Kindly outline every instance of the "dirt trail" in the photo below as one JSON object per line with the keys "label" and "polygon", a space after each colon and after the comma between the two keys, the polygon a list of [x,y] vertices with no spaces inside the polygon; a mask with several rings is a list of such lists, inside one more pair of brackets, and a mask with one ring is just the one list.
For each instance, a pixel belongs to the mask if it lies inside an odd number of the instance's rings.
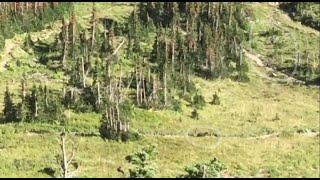
{"label": "dirt trail", "polygon": [[[214,137],[221,138],[234,138],[253,139],[262,139],[273,138],[273,137],[277,138],[281,135],[278,133],[274,133],[270,134],[257,136],[250,136],[246,137],[238,136],[230,136],[220,135]],[[176,138],[196,137],[197,136],[191,136],[187,134],[152,134],[142,133],[141,135],[148,137],[157,137]],[[295,136],[300,136],[315,137],[320,135],[320,132],[309,132],[299,133],[295,132],[294,135]],[[43,135],[46,134],[46,135],[51,134],[56,134],[57,137],[61,133],[46,132],[28,131],[27,134],[29,136]],[[92,133],[88,134],[76,132],[70,132],[69,135],[80,136],[100,136],[100,134],[98,133]],[[206,137],[211,137],[209,136],[203,136]],[[212,134],[211,138],[213,136]]]}
{"label": "dirt trail", "polygon": [[[280,134],[278,133],[275,133],[271,134],[256,136],[251,136],[247,137],[235,136],[217,136],[217,138],[236,138],[253,139],[264,139],[276,137],[276,138],[279,137]],[[181,135],[165,135],[167,134],[161,135],[147,134],[143,134],[146,136],[159,137],[177,138],[191,137],[195,137],[197,136]],[[308,132],[304,133],[294,133],[294,136],[300,136],[315,137],[320,135],[320,133],[318,132]],[[211,137],[209,136],[204,136],[207,137]]]}

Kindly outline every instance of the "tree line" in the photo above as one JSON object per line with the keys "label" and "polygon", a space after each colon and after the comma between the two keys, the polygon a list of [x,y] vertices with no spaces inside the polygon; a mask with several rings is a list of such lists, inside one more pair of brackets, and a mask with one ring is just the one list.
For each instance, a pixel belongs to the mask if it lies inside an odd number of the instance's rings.
{"label": "tree line", "polygon": [[[133,11],[125,23],[120,23],[108,18],[98,18],[95,2],[92,4],[92,8],[89,28],[80,28],[74,10],[71,11],[69,19],[62,18],[61,31],[56,37],[53,45],[47,45],[32,41],[28,35],[25,44],[36,51],[41,59],[41,63],[48,65],[55,63],[54,69],[65,73],[68,78],[61,92],[50,91],[46,86],[33,87],[28,96],[21,96],[21,105],[17,105],[19,114],[23,114],[23,108],[27,107],[26,116],[19,115],[17,119],[43,119],[42,114],[58,114],[65,109],[71,109],[81,112],[97,112],[103,114],[100,130],[103,137],[115,139],[126,139],[134,135],[130,134],[130,120],[133,106],[149,109],[161,109],[166,108],[179,109],[181,97],[194,104],[195,109],[203,107],[204,99],[194,85],[192,77],[197,76],[208,79],[229,77],[239,81],[249,81],[246,73],[248,68],[243,56],[243,43],[247,36],[247,26],[246,17],[249,13],[242,3],[226,3],[200,2],[196,3],[182,2],[176,3],[150,2],[146,3],[135,3]],[[5,101],[5,117],[13,112],[9,110],[12,105],[9,100],[10,93],[6,93]],[[54,58],[47,56],[48,52],[57,52]],[[48,103],[52,103],[51,110],[46,108]],[[96,27],[100,24],[104,25],[102,29]],[[62,117],[52,116],[58,119]]]}

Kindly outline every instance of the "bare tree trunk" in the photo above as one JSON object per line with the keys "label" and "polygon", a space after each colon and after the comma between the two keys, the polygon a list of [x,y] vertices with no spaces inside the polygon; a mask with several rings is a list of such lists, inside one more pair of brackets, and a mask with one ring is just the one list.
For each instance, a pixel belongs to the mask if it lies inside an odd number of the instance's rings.
{"label": "bare tree trunk", "polygon": [[24,13],[24,2],[21,2],[21,8],[20,6],[21,11],[21,15],[25,14]]}
{"label": "bare tree trunk", "polygon": [[63,57],[62,61],[63,69],[67,68],[66,67],[66,63],[67,51],[68,42],[69,38],[69,28],[67,27],[69,27],[66,23],[65,25],[65,33],[66,37],[64,37],[64,44]]}
{"label": "bare tree trunk", "polygon": [[139,85],[140,91],[139,89],[140,93],[140,101],[142,104],[143,100],[143,91],[142,87],[143,89],[142,85],[143,87],[142,76],[142,70],[140,70],[139,75]]}
{"label": "bare tree trunk", "polygon": [[231,26],[231,22],[232,12],[232,5],[230,5],[229,8],[229,20],[228,25]]}
{"label": "bare tree trunk", "polygon": [[109,107],[109,113],[108,111],[110,123],[111,128],[114,128],[114,123],[112,117],[112,109],[111,108],[113,107]]}
{"label": "bare tree trunk", "polygon": [[63,99],[65,99],[66,95],[66,90],[64,86],[63,88]]}
{"label": "bare tree trunk", "polygon": [[113,117],[115,116],[114,109],[113,107],[112,109],[112,118],[114,122],[114,127],[113,128],[115,129],[116,133],[118,132],[117,129],[117,120]]}
{"label": "bare tree trunk", "polygon": [[22,96],[22,101],[24,101],[26,96],[26,89],[25,84],[26,86],[24,78],[21,82],[22,90],[21,88],[22,92],[21,94]]}
{"label": "bare tree trunk", "polygon": [[48,107],[48,95],[47,86],[45,86],[45,106]]}
{"label": "bare tree trunk", "polygon": [[14,2],[14,13],[16,16],[17,8],[17,2]]}
{"label": "bare tree trunk", "polygon": [[38,3],[36,2],[34,2],[34,12],[35,16],[37,13],[37,9]]}
{"label": "bare tree trunk", "polygon": [[295,64],[294,69],[292,73],[292,75],[295,75],[297,73],[298,69],[298,65],[300,60],[299,61],[300,57],[300,55],[298,52],[297,58],[294,60],[296,61]]}
{"label": "bare tree trunk", "polygon": [[173,39],[172,46],[172,55],[171,59],[172,63],[172,72],[174,72],[175,56],[175,43]]}
{"label": "bare tree trunk", "polygon": [[138,73],[138,69],[136,66],[136,74],[135,72],[136,78],[136,95],[137,103],[140,104],[139,97],[139,86]]}
{"label": "bare tree trunk", "polygon": [[64,131],[61,135],[61,145],[62,155],[63,161],[62,170],[63,170],[62,172],[63,178],[67,178],[68,176],[68,168],[67,157],[65,147],[65,133]]}
{"label": "bare tree trunk", "polygon": [[122,79],[123,73],[122,62],[120,62],[120,75],[119,84],[120,82],[119,87],[119,94],[120,98],[119,96],[119,101],[122,102],[122,97],[123,99],[122,94]]}
{"label": "bare tree trunk", "polygon": [[95,17],[96,19],[95,15],[96,17],[95,10],[95,5],[93,2],[92,17],[92,37],[91,46],[91,50],[93,50],[95,39],[95,35],[96,28]]}
{"label": "bare tree trunk", "polygon": [[109,69],[108,72],[109,86],[109,101],[112,101],[112,88],[111,73],[111,68],[109,64],[108,69]]}
{"label": "bare tree trunk", "polygon": [[71,100],[74,101],[74,89],[71,89]]}
{"label": "bare tree trunk", "polygon": [[72,16],[72,44],[74,47],[75,43],[76,29],[76,18],[74,12],[71,13],[73,13]]}
{"label": "bare tree trunk", "polygon": [[217,34],[219,23],[219,17],[220,19],[219,15],[217,15],[216,22],[216,30],[215,28],[216,34]]}
{"label": "bare tree trunk", "polygon": [[[316,55],[314,53],[313,64],[313,68],[316,69]],[[320,64],[319,63],[319,65],[320,65]]]}
{"label": "bare tree trunk", "polygon": [[[187,12],[186,23],[186,31],[188,34],[189,30],[189,20],[188,15],[189,15]],[[185,5],[186,9],[186,13],[188,8],[188,3],[186,1]]]}
{"label": "bare tree trunk", "polygon": [[34,115],[35,118],[38,117],[38,104],[37,97],[38,99],[37,95],[38,97],[37,93],[35,93],[34,98],[35,98],[34,101],[34,106],[35,110]]}
{"label": "bare tree trunk", "polygon": [[60,135],[60,145],[62,156],[62,161],[60,167],[62,171],[61,175],[62,175],[63,179],[64,178],[74,177],[72,176],[79,170],[80,170],[78,166],[75,171],[71,172],[69,169],[69,166],[74,159],[75,155],[75,149],[72,149],[72,153],[69,159],[67,158],[66,145],[66,133],[64,128]]}
{"label": "bare tree trunk", "polygon": [[206,165],[203,165],[203,177],[201,178],[206,178]]}
{"label": "bare tree trunk", "polygon": [[97,86],[98,92],[98,105],[102,104],[101,103],[101,97],[100,88],[100,84],[99,79],[97,84],[98,88]]}
{"label": "bare tree trunk", "polygon": [[167,104],[167,68],[168,52],[168,47],[167,38],[165,35],[165,60],[164,75],[164,93],[165,103],[165,107]]}
{"label": "bare tree trunk", "polygon": [[164,96],[165,106],[167,106],[167,76],[166,67],[166,63],[165,63],[164,78]]}

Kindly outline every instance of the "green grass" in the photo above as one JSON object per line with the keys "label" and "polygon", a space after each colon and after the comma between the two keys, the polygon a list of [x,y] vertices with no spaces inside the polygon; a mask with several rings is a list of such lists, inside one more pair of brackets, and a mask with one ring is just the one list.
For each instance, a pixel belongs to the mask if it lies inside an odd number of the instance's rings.
{"label": "green grass", "polygon": [[[173,177],[183,173],[183,168],[194,163],[209,160],[214,156],[226,163],[228,168],[228,174],[233,176],[296,177],[296,176],[317,177],[317,173],[319,168],[318,138],[303,137],[285,138],[272,138],[264,140],[260,140],[239,138],[224,138],[220,139],[220,144],[216,148],[208,150],[204,147],[195,146],[190,143],[190,139],[173,137],[147,137],[138,142],[121,143],[110,141],[104,142],[100,137],[87,137],[69,136],[69,138],[76,142],[79,146],[77,153],[77,159],[82,166],[78,177],[120,177],[116,169],[120,164],[127,170],[129,165],[123,157],[134,152],[149,144],[156,144],[159,153],[155,162],[157,165],[157,177]],[[30,133],[18,134],[3,134],[0,139],[1,143],[1,155],[0,157],[2,166],[0,167],[1,177],[47,177],[49,176],[38,171],[46,167],[50,167],[55,168],[55,155],[59,154],[58,138],[58,134],[48,134],[38,135]],[[204,138],[197,140],[200,143],[206,144],[210,141],[216,141],[216,138]],[[14,161],[22,161],[21,165],[17,167]],[[266,171],[264,174],[260,171]]]}
{"label": "green grass", "polygon": [[[156,144],[159,152],[156,162],[158,171],[156,177],[173,177],[183,173],[183,168],[194,163],[208,160],[215,156],[228,165],[228,174],[233,176],[294,177],[299,176],[316,177],[319,170],[319,137],[306,137],[296,134],[298,129],[312,129],[316,131],[319,129],[318,94],[318,89],[309,89],[305,87],[275,84],[250,75],[251,80],[248,84],[235,82],[228,80],[207,81],[200,79],[196,79],[197,85],[201,90],[207,102],[211,100],[212,93],[217,91],[221,101],[221,106],[216,106],[207,104],[204,109],[200,111],[200,120],[194,120],[189,117],[192,109],[184,101],[182,114],[168,110],[155,112],[146,110],[136,109],[133,121],[133,128],[144,134],[144,138],[140,141],[136,142],[123,143],[111,141],[104,142],[100,137],[89,137],[71,136],[79,146],[77,157],[83,168],[79,174],[80,177],[120,177],[115,168],[121,165],[128,169],[129,164],[125,161],[124,157],[149,144]],[[57,125],[37,124],[25,124],[19,125],[8,124],[0,126],[2,135],[0,139],[2,164],[0,171],[3,177],[46,177],[47,175],[37,171],[43,168],[55,166],[54,157],[59,152],[58,141],[58,136],[61,126]],[[98,134],[99,114],[76,114],[70,113],[70,120],[67,127],[69,131],[87,134],[94,133]],[[218,134],[226,137],[206,137],[200,138],[184,136],[188,130],[198,127],[212,125],[212,129],[218,130]],[[286,133],[291,135],[262,139],[249,138],[253,136],[261,136],[270,133]],[[18,172],[14,164],[15,160],[23,162]],[[165,134],[180,135],[170,137],[154,136],[152,134]],[[280,120],[272,121],[278,113]],[[43,132],[42,135],[29,132]]]}

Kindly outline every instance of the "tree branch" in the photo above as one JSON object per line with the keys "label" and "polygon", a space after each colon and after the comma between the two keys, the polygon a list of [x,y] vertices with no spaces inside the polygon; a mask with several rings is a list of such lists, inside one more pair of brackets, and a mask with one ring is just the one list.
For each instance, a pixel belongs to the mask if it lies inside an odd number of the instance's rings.
{"label": "tree branch", "polygon": [[123,40],[113,53],[112,56],[115,55],[122,45],[124,44],[125,40]]}

